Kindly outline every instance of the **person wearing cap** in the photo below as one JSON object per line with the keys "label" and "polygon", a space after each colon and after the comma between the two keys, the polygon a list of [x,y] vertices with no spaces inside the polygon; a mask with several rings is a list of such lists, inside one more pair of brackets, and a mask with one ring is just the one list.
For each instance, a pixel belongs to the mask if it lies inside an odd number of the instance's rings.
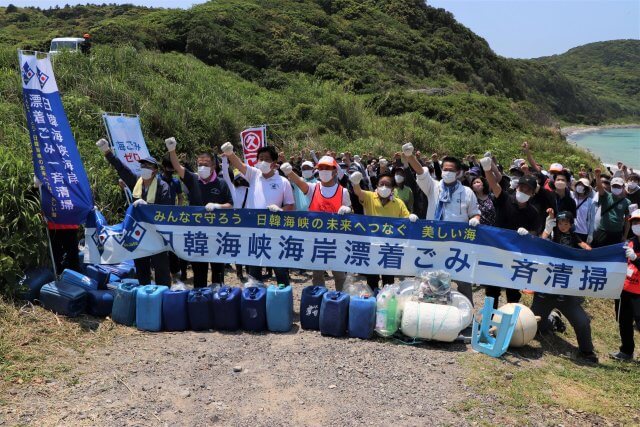
{"label": "person wearing cap", "polygon": [[[101,139],[95,143],[107,160],[115,169],[120,178],[131,191],[134,199],[133,206],[137,206],[149,204],[170,205],[174,204],[169,186],[158,174],[158,163],[152,156],[139,160],[141,170],[140,175],[137,175],[117,158],[112,151],[106,139]],[[151,284],[151,268],[153,267],[155,274],[155,283],[158,285],[171,286],[169,255],[166,251],[152,256],[140,258],[134,260],[138,280],[141,285]]]}
{"label": "person wearing cap", "polygon": [[[257,162],[255,167],[244,163],[234,153],[234,147],[229,141],[221,145],[222,156],[227,158],[231,166],[238,170],[245,178],[249,184],[247,199],[245,207],[249,209],[267,209],[273,212],[290,211],[295,209],[295,202],[291,185],[289,181],[278,173],[278,153],[272,145],[259,148],[257,152]],[[278,284],[290,285],[289,268],[277,267],[273,269]],[[260,282],[264,280],[261,266],[247,266],[247,272]]]}
{"label": "person wearing cap", "polygon": [[[576,296],[550,294],[535,292],[530,310],[542,319],[539,324],[539,332],[544,333],[553,329],[554,318],[558,316],[551,315],[553,310],[557,310],[565,316],[574,329],[579,348],[578,357],[589,362],[597,363],[598,359],[593,346],[590,323],[590,318],[582,306],[584,298]],[[581,240],[572,229],[573,223],[573,215],[567,211],[562,211],[555,215],[553,209],[549,208],[547,212],[545,227],[541,237],[565,246],[587,250],[591,250],[590,246]]]}
{"label": "person wearing cap", "polygon": [[[172,164],[176,172],[185,185],[189,192],[189,206],[204,206],[208,212],[220,209],[231,209],[233,205],[233,199],[227,183],[219,178],[215,168],[217,159],[210,152],[202,152],[197,155],[197,173],[189,171],[180,163],[176,153],[177,141],[173,136],[164,140]],[[224,284],[224,263],[192,262],[193,275],[193,284],[196,289],[209,285],[207,279],[210,263],[212,274],[212,283]]]}
{"label": "person wearing cap", "polygon": [[[329,156],[323,156],[316,165],[320,182],[309,182],[297,175],[293,170],[292,166],[288,162],[281,165],[280,169],[284,174],[305,196],[309,203],[308,212],[322,212],[342,215],[351,213],[351,202],[349,194],[346,188],[339,184],[338,179],[338,164],[335,159]],[[336,290],[341,291],[343,287],[346,277],[345,272],[332,271]],[[313,270],[312,285],[324,286],[325,282],[324,280],[325,270]]]}
{"label": "person wearing cap", "polygon": [[[493,193],[497,219],[496,226],[507,229],[516,231],[519,235],[524,236],[537,233],[537,226],[539,215],[537,210],[530,201],[536,190],[538,185],[536,178],[532,175],[526,175],[519,178],[514,194],[509,194],[503,190],[497,181],[495,175],[489,172],[493,166],[492,158],[482,158],[480,162],[485,174],[490,189]],[[498,303],[502,288],[495,286],[485,286],[485,295],[494,298],[494,308],[498,307]],[[519,302],[521,297],[520,291],[516,289],[506,288],[507,302],[513,303]]]}
{"label": "person wearing cap", "polygon": [[640,176],[636,173],[631,173],[627,175],[626,180],[625,188],[626,192],[626,196],[632,204],[640,205]]}
{"label": "person wearing cap", "polygon": [[89,55],[91,50],[91,39],[90,34],[86,33],[84,34],[83,35],[83,41],[80,45],[81,53],[86,54],[84,55]]}
{"label": "person wearing cap", "polygon": [[589,244],[593,243],[593,237],[595,229],[595,219],[597,203],[594,199],[592,190],[589,179],[585,178],[581,178],[576,182],[572,196],[576,205],[575,231],[581,240]]}
{"label": "person wearing cap", "polygon": [[618,243],[624,241],[623,235],[625,224],[625,218],[631,203],[625,196],[624,181],[621,177],[616,177],[611,180],[611,192],[607,192],[604,187],[601,180],[601,169],[598,168],[594,170],[598,194],[598,203],[601,209],[600,216],[600,222],[594,236],[593,247],[600,247]]}
{"label": "person wearing cap", "polygon": [[624,246],[625,254],[627,261],[627,273],[620,297],[616,302],[617,320],[618,320],[621,345],[618,352],[611,353],[610,356],[614,359],[621,361],[629,361],[633,359],[635,347],[634,338],[634,321],[637,328],[640,328],[640,209],[636,209],[630,214],[629,221],[633,237]]}
{"label": "person wearing cap", "polygon": [[[447,156],[442,159],[442,181],[436,181],[430,175],[428,170],[419,163],[414,154],[414,146],[410,143],[402,145],[402,151],[416,175],[416,180],[419,187],[426,196],[428,202],[426,220],[461,222],[468,223],[472,228],[480,224],[480,212],[476,196],[471,188],[465,186],[457,179],[461,174],[461,163],[459,159]],[[472,284],[457,280],[458,290],[471,301],[473,301]]]}

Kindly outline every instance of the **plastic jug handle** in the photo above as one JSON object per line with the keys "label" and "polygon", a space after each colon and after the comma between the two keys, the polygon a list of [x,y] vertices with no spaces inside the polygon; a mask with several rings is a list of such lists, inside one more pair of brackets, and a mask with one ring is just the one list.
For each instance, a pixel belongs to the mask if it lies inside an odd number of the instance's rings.
{"label": "plastic jug handle", "polygon": [[151,294],[155,292],[157,290],[157,286],[152,286],[154,287],[149,287],[145,289],[147,293],[147,294]]}

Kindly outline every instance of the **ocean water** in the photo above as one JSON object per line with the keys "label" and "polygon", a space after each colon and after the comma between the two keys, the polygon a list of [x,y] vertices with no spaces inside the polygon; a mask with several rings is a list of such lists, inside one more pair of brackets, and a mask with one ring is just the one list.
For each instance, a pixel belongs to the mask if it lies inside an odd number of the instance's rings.
{"label": "ocean water", "polygon": [[636,170],[640,170],[640,128],[625,128],[623,129],[603,129],[598,131],[569,135],[568,139],[576,143],[577,146],[588,149],[602,160],[606,165],[615,165],[619,160]]}

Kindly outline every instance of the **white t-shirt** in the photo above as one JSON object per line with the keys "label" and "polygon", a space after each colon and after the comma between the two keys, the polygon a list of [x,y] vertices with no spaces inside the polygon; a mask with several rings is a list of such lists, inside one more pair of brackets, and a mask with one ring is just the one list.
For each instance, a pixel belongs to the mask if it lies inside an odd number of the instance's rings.
{"label": "white t-shirt", "polygon": [[[444,214],[442,220],[454,222],[468,222],[470,218],[480,214],[476,195],[471,188],[465,186],[460,184],[456,190],[451,196],[451,201],[444,206]],[[424,168],[422,174],[416,177],[417,184],[427,197],[428,201],[428,208],[426,216],[427,221],[434,219],[440,191],[440,182],[432,178],[429,173],[428,168]]]}
{"label": "white t-shirt", "polygon": [[[332,186],[327,187],[322,185],[322,184],[318,182],[316,183],[308,183],[309,188],[306,194],[307,199],[311,202],[314,193],[319,186],[321,193],[325,198],[330,198],[334,196],[337,190],[338,185],[337,183]],[[341,205],[351,207],[351,200],[347,189],[343,187],[342,190],[342,201]]]}
{"label": "white t-shirt", "polygon": [[247,197],[246,208],[255,209],[265,209],[272,204],[282,208],[285,205],[294,205],[295,202],[291,185],[288,180],[276,173],[269,178],[264,178],[261,171],[254,167],[247,166],[245,177],[249,183],[249,193]]}

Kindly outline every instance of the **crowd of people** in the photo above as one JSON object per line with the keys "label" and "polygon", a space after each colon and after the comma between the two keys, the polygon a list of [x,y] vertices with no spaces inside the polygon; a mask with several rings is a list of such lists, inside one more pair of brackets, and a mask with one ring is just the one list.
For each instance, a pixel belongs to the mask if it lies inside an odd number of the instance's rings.
{"label": "crowd of people", "polygon": [[[331,213],[341,215],[358,214],[386,217],[464,222],[473,227],[483,224],[516,231],[520,235],[534,235],[564,245],[585,250],[623,242],[628,268],[624,289],[615,306],[622,344],[611,356],[618,360],[632,360],[634,351],[634,322],[640,330],[640,209],[640,175],[620,162],[616,171],[584,168],[573,172],[559,163],[550,164],[546,169],[536,161],[528,143],[522,143],[523,157],[503,166],[489,151],[479,158],[470,154],[463,159],[450,156],[423,156],[409,143],[402,145],[390,160],[372,153],[355,155],[327,150],[321,154],[312,150],[287,158],[272,146],[259,148],[255,165],[251,166],[236,155],[232,144],[227,142],[220,147],[220,156],[210,152],[197,153],[194,167],[179,160],[176,138],[169,138],[165,141],[167,152],[161,164],[151,157],[140,159],[141,173],[137,176],[115,156],[106,140],[101,139],[96,144],[117,172],[123,185],[131,191],[134,205],[151,204],[204,206],[207,211],[222,209],[267,209],[274,212],[290,210]],[[581,358],[597,363],[592,341],[590,319],[583,307],[581,297],[534,293],[531,310],[541,317],[540,331],[561,330],[565,327],[560,312],[575,330]],[[134,260],[140,283],[150,283],[153,269],[156,284],[170,285],[174,276],[186,277],[188,263],[169,252]],[[221,263],[190,262],[193,273],[193,287],[225,282],[225,265]],[[472,285],[483,286],[487,296],[493,297],[496,308],[503,288],[457,281],[458,290],[473,302]],[[367,284],[374,290],[395,280],[394,276],[366,275]],[[287,268],[266,268],[280,284],[290,284],[290,274]],[[247,274],[261,281],[268,279],[262,267],[246,266]],[[518,289],[505,288],[506,302],[519,302],[522,294]],[[336,289],[342,289],[347,272],[332,271]],[[312,285],[324,285],[327,271],[313,271]],[[236,274],[243,279],[243,266],[236,265]],[[210,264],[211,282],[207,281]]]}

